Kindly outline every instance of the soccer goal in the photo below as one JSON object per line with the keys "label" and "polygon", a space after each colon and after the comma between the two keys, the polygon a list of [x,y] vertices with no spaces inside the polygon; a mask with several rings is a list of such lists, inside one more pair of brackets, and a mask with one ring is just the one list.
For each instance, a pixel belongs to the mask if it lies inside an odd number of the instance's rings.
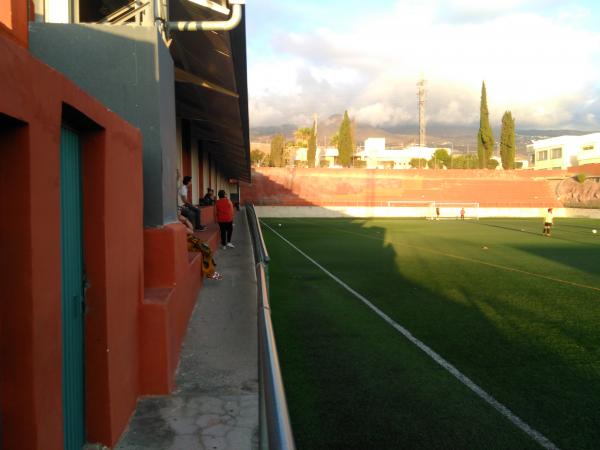
{"label": "soccer goal", "polygon": [[387,206],[391,208],[401,208],[399,211],[403,212],[398,214],[398,216],[413,217],[421,217],[425,218],[429,217],[433,214],[435,214],[435,201],[418,201],[396,200],[391,200],[387,202]]}
{"label": "soccer goal", "polygon": [[[460,219],[464,218],[466,220],[479,220],[479,203],[475,202],[433,202],[431,214],[425,218],[432,220],[437,220]],[[464,210],[464,216],[460,213]]]}

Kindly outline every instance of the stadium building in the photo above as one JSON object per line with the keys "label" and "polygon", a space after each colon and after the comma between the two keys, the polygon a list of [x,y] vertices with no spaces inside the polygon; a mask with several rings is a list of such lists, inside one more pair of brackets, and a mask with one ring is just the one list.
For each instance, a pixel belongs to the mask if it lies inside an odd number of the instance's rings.
{"label": "stadium building", "polygon": [[552,138],[534,141],[526,147],[529,154],[531,164],[534,170],[555,169],[560,169],[565,170],[571,167],[575,167],[589,164],[600,163],[600,133],[594,133],[578,136],[565,135]]}
{"label": "stadium building", "polygon": [[[364,149],[355,154],[355,159],[366,162],[366,168],[371,169],[411,169],[410,161],[413,159],[423,159],[430,160],[437,148],[413,146],[402,149],[387,149],[386,146],[385,138],[369,138],[365,140]],[[447,148],[443,148],[450,154],[451,150]]]}
{"label": "stadium building", "polygon": [[[184,0],[132,2],[125,0],[11,0],[0,3],[0,293],[0,447],[7,449],[81,449],[85,442],[113,446],[124,430],[140,396],[170,393],[181,345],[201,284],[201,255],[187,252],[186,230],[177,220],[177,173],[193,176],[189,200],[195,204],[207,187],[235,191],[230,182],[250,181],[244,6],[234,2],[209,2],[203,7]],[[212,209],[202,210],[203,222],[210,228],[202,237],[216,247],[218,231]],[[212,32],[199,31],[206,22],[219,23]]]}

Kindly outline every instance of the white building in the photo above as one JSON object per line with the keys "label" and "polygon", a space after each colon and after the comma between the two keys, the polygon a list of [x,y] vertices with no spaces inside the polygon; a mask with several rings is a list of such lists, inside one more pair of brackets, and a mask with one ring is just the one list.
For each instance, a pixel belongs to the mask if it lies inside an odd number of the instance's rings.
{"label": "white building", "polygon": [[299,163],[306,163],[307,161],[307,153],[308,149],[304,147],[300,147],[295,150],[294,157],[294,165],[299,165]]}
{"label": "white building", "polygon": [[[316,149],[315,162],[315,167],[336,167],[336,162],[339,152],[337,148],[329,147],[319,147]],[[308,159],[307,155],[308,149],[304,147],[296,148],[293,156],[294,166],[301,167],[307,167]]]}
{"label": "white building", "polygon": [[336,160],[339,155],[339,149],[332,147],[325,147],[327,148],[318,147],[316,155],[316,159],[318,162],[319,167],[335,167]]}
{"label": "white building", "polygon": [[566,169],[570,167],[594,163],[600,163],[600,133],[593,133],[579,136],[560,136],[552,138],[534,141],[527,148],[532,166],[535,170],[548,169]]}
{"label": "white building", "polygon": [[[401,149],[385,149],[385,138],[369,138],[365,140],[364,149],[356,153],[355,157],[359,160],[366,161],[366,168],[371,169],[379,168],[380,169],[388,168],[399,169],[411,169],[410,161],[413,159],[431,159],[435,151],[442,147],[425,147],[413,146]],[[450,154],[451,150],[447,148],[443,148]]]}

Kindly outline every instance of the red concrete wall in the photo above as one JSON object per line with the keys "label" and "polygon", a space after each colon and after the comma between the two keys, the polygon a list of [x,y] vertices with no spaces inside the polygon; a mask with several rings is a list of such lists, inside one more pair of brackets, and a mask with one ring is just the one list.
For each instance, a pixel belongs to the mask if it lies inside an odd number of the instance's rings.
{"label": "red concrete wall", "polygon": [[[88,224],[85,228],[84,244],[87,254],[99,256],[86,263],[91,286],[86,293],[88,312],[86,323],[86,351],[99,356],[86,364],[87,379],[94,379],[100,374],[108,375],[87,388],[86,416],[96,420],[87,421],[89,442],[115,443],[125,426],[135,406],[139,392],[138,377],[138,308],[143,294],[143,239],[141,159],[141,142],[138,136],[128,136],[114,126],[103,133],[84,141],[84,180],[92,177],[87,175],[100,170],[103,177],[94,177],[102,183],[84,183],[84,222]],[[91,151],[85,148],[88,144],[102,146],[104,151]],[[104,405],[106,409],[101,415],[96,412],[98,405]],[[92,274],[96,274],[101,283],[92,283]]]}
{"label": "red concrete wall", "polygon": [[58,450],[63,448],[61,382],[60,189],[59,169],[60,131],[65,105],[69,106],[71,124],[81,133],[83,146],[84,234],[85,264],[90,285],[86,293],[88,308],[86,314],[86,424],[88,441],[112,445],[120,435],[134,409],[139,390],[138,373],[138,309],[143,293],[143,265],[141,139],[139,132],[55,71],[36,60],[0,30],[0,118],[12,118],[23,122],[19,128],[7,119],[0,131],[0,180],[0,243],[2,248],[0,277],[1,307],[0,344],[0,406],[2,413],[2,448]]}
{"label": "red concrete wall", "polygon": [[201,253],[187,253],[186,229],[180,224],[172,224],[161,228],[147,229],[144,234],[145,252],[145,283],[144,298],[140,308],[140,384],[141,394],[150,395],[168,394],[173,388],[175,373],[183,340],[202,280],[201,273]]}
{"label": "red concrete wall", "polygon": [[572,167],[568,169],[569,174],[574,174],[583,173],[587,175],[600,175],[600,164],[596,163],[594,164],[588,164],[576,167]]}
{"label": "red concrete wall", "polygon": [[549,176],[563,176],[566,172],[560,171],[508,171],[470,170],[406,170],[317,169],[256,168],[252,172],[252,183],[243,185],[244,200],[260,205],[317,206],[386,206],[389,201],[479,202],[481,206],[512,207],[536,207],[559,206],[551,184],[545,178]]}
{"label": "red concrete wall", "polygon": [[[20,174],[30,174],[30,159],[22,157],[21,148],[29,148],[29,134],[26,126],[10,129],[0,126],[0,293],[0,375],[0,396],[1,426],[3,430],[11,429],[16,436],[25,436],[25,443],[36,443],[39,432],[35,427],[36,410],[36,394],[32,388],[34,384],[34,368],[35,362],[33,357],[34,339],[32,314],[34,305],[33,296],[35,290],[30,263],[32,256],[32,239],[22,239],[22,235],[31,236],[31,183],[24,182]],[[0,448],[17,448],[8,445],[15,442],[5,431]],[[55,374],[50,373],[48,382],[51,386],[59,383]],[[61,426],[60,416],[54,416],[52,426]],[[20,418],[29,414],[30,420],[20,420]],[[20,238],[19,246],[13,244]],[[26,439],[29,435],[36,439]],[[15,185],[21,188],[15,189]]]}

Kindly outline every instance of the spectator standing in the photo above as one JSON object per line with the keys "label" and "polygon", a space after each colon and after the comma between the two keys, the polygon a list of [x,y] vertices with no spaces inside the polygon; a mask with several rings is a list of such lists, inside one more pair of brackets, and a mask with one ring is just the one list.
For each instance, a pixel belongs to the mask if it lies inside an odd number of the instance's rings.
{"label": "spectator standing", "polygon": [[178,205],[183,216],[190,220],[196,230],[203,231],[207,228],[201,225],[200,212],[198,208],[189,203],[188,198],[188,185],[192,179],[191,176],[184,176],[182,184],[178,191]]}
{"label": "spectator standing", "polygon": [[219,224],[221,236],[221,243],[222,249],[233,248],[235,246],[231,243],[231,239],[233,228],[233,218],[234,212],[233,205],[229,199],[228,199],[224,190],[218,190],[218,199],[216,202],[216,213],[217,223]]}

